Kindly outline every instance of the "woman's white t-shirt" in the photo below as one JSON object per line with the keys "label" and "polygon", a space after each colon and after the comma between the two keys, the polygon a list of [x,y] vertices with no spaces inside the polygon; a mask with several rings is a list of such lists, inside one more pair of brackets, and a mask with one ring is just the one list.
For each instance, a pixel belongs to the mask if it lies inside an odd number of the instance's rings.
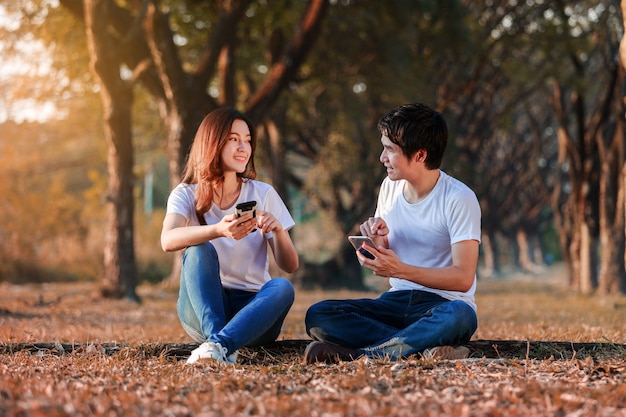
{"label": "woman's white t-shirt", "polygon": [[[251,291],[258,291],[265,283],[271,279],[269,272],[268,240],[274,237],[272,233],[264,234],[258,229],[242,239],[238,240],[222,237],[210,240],[218,254],[222,285],[226,288],[230,288]],[[283,201],[271,185],[253,180],[247,180],[242,183],[242,187],[238,199],[230,208],[223,210],[214,204],[204,216],[207,224],[216,224],[226,215],[233,214],[237,204],[253,200],[257,202],[257,210],[271,213],[280,223],[285,230],[292,228],[295,223]],[[187,219],[187,225],[199,225],[195,209],[195,192],[198,185],[181,183],[170,194],[167,204],[167,213],[178,213]]]}
{"label": "woman's white t-shirt", "polygon": [[[392,181],[388,177],[384,179],[379,194],[375,217],[383,217],[389,228],[389,246],[398,256],[403,263],[423,267],[437,268],[452,266],[452,245],[463,240],[476,240],[480,242],[481,234],[481,218],[480,207],[475,193],[460,181],[440,170],[440,176],[433,190],[422,200],[414,204],[408,203],[403,194],[405,180]],[[476,276],[470,290],[466,292],[450,291],[430,288],[407,280],[393,277],[390,280],[391,290],[420,290],[432,292],[450,300],[463,300],[476,311],[474,296],[476,286]]]}

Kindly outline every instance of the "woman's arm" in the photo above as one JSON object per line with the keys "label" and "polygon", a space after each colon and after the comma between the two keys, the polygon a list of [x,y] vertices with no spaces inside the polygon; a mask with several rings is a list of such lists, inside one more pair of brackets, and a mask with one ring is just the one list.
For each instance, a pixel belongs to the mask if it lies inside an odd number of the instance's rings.
{"label": "woman's arm", "polygon": [[290,273],[294,272],[299,266],[299,260],[297,251],[287,230],[283,229],[280,223],[271,213],[258,211],[258,226],[264,234],[269,232],[273,232],[273,237],[268,241],[272,250],[277,265],[284,271]]}
{"label": "woman's arm", "polygon": [[253,230],[255,226],[255,222],[249,221],[252,217],[251,211],[238,219],[235,214],[224,216],[221,221],[215,224],[196,226],[187,226],[187,221],[185,217],[176,213],[169,213],[165,217],[161,234],[161,243],[162,249],[166,252],[171,252],[180,250],[190,246],[197,245],[219,237],[227,237],[238,240],[244,237]]}

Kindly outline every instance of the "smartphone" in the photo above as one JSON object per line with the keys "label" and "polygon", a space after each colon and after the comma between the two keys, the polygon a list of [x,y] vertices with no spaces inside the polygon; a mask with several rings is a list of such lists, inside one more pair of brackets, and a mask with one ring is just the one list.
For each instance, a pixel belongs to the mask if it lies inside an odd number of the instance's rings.
{"label": "smartphone", "polygon": [[372,254],[362,247],[363,244],[375,248],[376,246],[372,238],[365,236],[348,236],[348,239],[355,249],[357,250],[366,257],[370,259],[376,259]]}
{"label": "smartphone", "polygon": [[249,211],[252,211],[252,218],[256,217],[256,208],[257,202],[255,201],[249,201],[247,202],[241,203],[236,205],[236,209],[237,217],[240,217]]}
{"label": "smartphone", "polygon": [[[242,203],[236,205],[235,210],[236,208],[236,213],[238,218],[244,215],[247,211],[252,211],[252,218],[254,219],[256,216],[256,210],[257,202],[255,201],[250,201]],[[256,231],[256,227],[255,229],[252,231]]]}

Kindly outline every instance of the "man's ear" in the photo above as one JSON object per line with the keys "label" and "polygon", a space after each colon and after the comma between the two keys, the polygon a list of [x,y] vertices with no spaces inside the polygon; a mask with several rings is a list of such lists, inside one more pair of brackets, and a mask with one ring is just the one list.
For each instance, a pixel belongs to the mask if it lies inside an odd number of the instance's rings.
{"label": "man's ear", "polygon": [[427,157],[427,151],[424,149],[419,149],[414,155],[413,160],[416,162],[425,162],[425,161]]}

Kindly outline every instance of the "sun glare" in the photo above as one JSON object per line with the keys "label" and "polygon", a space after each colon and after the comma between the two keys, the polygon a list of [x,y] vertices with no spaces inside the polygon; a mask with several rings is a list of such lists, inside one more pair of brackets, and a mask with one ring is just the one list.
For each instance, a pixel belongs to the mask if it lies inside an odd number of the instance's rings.
{"label": "sun glare", "polygon": [[[19,45],[14,45],[20,53],[4,57],[0,64],[0,110],[0,123],[12,120],[18,123],[27,122],[44,122],[55,117],[63,117],[55,103],[42,97],[37,97],[38,91],[32,86],[36,83],[29,81],[29,88],[24,88],[27,78],[33,76],[33,80],[43,78],[50,73],[51,64],[45,48],[41,43],[35,40],[24,39],[19,41]],[[0,26],[10,31],[17,30],[20,20],[11,15],[5,6],[0,5]],[[8,47],[6,42],[0,41],[0,52]],[[19,90],[29,91],[28,95],[20,94]],[[37,60],[32,60],[35,55]]]}

